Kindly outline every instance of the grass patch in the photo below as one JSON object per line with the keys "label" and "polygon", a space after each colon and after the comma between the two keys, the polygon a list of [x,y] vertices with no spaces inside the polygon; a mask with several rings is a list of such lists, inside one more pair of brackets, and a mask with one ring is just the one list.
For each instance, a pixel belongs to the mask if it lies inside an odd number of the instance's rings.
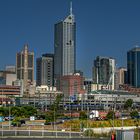
{"label": "grass patch", "polygon": [[79,120],[76,120],[68,121],[63,124],[64,127],[68,128],[70,127],[74,129],[80,130],[81,126],[81,122],[82,123],[82,127],[85,128],[96,128],[103,127],[101,128],[108,127],[112,127],[114,124],[114,127],[122,127],[122,125],[125,126],[138,126],[140,125],[140,121],[138,120],[132,119],[122,120],[124,121],[116,119],[114,120],[104,120],[100,121],[88,120],[81,120],[83,121]]}

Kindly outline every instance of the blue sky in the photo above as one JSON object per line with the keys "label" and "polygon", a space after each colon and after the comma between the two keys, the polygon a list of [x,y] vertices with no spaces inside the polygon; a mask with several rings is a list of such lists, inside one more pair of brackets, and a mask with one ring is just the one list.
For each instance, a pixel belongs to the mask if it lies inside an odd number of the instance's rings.
{"label": "blue sky", "polygon": [[[97,55],[106,56],[112,57],[116,59],[117,66],[126,66],[126,52],[136,45],[140,45],[140,0],[72,0],[73,4],[73,12],[75,16],[77,27],[76,34],[77,60],[77,68],[83,71],[86,77],[90,77],[93,65],[93,61]],[[0,49],[1,47],[0,56],[0,69],[4,69],[5,65],[11,65],[15,64],[16,57],[16,53],[23,49],[24,44],[28,43],[30,50],[35,52],[35,58],[41,56],[41,54],[53,52],[54,36],[54,24],[59,21],[65,18],[69,14],[69,10],[70,0],[0,0]]]}

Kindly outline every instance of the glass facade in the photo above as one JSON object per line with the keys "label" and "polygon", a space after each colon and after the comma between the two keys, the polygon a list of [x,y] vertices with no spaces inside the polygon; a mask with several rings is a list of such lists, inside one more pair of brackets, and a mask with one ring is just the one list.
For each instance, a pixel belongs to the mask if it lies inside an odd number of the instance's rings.
{"label": "glass facade", "polygon": [[135,48],[127,52],[127,71],[128,69],[127,76],[127,80],[128,84],[130,84],[132,86],[136,87],[140,87],[140,48]]}
{"label": "glass facade", "polygon": [[56,24],[55,25],[55,34],[54,43],[55,41],[54,50],[54,64],[55,76],[59,76],[70,75],[74,73],[76,68],[76,47],[75,43],[76,37],[75,33],[76,29],[74,18],[74,15],[69,15],[65,20],[60,22]]}
{"label": "glass facade", "polygon": [[114,75],[115,71],[115,59],[109,57],[105,57],[97,56],[95,60],[94,59],[93,75],[93,80],[94,84],[99,84],[103,86],[108,85],[110,85],[111,89],[114,89],[114,83],[115,73]]}
{"label": "glass facade", "polygon": [[29,54],[28,57],[28,67],[31,68],[32,68],[33,64],[33,59],[34,61],[33,56],[34,55]]}
{"label": "glass facade", "polygon": [[[115,65],[114,67],[114,62],[112,65],[111,61],[115,61],[115,60],[110,58],[104,57],[102,57],[98,56],[94,62],[94,71],[93,75],[94,83],[97,83],[97,80],[99,84],[108,84],[108,83],[110,79],[111,74],[112,75]],[[98,81],[97,78],[97,73],[98,75]]]}
{"label": "glass facade", "polygon": [[54,55],[52,54],[47,54],[43,55],[41,56],[43,57],[37,58],[36,63],[36,67],[37,73],[36,78],[36,82],[38,86],[43,85],[53,86],[54,84],[53,80],[54,78]]}

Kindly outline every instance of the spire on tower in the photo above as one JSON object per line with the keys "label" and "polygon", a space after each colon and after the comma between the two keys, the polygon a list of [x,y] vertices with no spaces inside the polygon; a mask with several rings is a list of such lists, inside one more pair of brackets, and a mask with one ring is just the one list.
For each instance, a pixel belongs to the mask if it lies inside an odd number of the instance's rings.
{"label": "spire on tower", "polygon": [[70,15],[72,15],[72,0],[70,3]]}

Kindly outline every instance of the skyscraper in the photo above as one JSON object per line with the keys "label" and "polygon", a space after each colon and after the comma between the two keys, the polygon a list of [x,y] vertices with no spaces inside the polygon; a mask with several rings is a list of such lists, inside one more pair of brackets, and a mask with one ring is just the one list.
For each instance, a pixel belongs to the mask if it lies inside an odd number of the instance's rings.
{"label": "skyscraper", "polygon": [[44,85],[49,85],[47,86],[51,87],[53,86],[54,74],[54,55],[52,54],[43,54],[42,57],[38,58],[37,57],[36,64],[36,82],[37,86]]}
{"label": "skyscraper", "polygon": [[127,69],[128,73],[127,74],[128,80],[128,84],[130,84],[132,86],[136,87],[140,87],[140,47],[137,47],[136,45],[136,47],[127,52]]}
{"label": "skyscraper", "polygon": [[29,52],[28,47],[28,45],[24,45],[24,47],[23,51],[20,52],[16,54],[16,67],[17,79],[22,80],[23,80],[24,87],[24,91],[28,91],[27,90],[28,85],[32,83],[34,80],[34,54],[33,52]]}
{"label": "skyscraper", "polygon": [[[95,60],[94,59],[93,75],[93,82],[97,84],[99,84],[103,86],[107,86],[105,87],[112,90],[114,89],[114,81],[115,65],[115,61],[114,59],[109,57],[105,57],[97,56]],[[110,87],[107,87],[108,86]]]}
{"label": "skyscraper", "polygon": [[55,28],[54,45],[54,70],[55,78],[58,79],[62,76],[67,75],[71,75],[75,72],[76,66],[76,43],[75,45],[76,39],[76,28],[74,16],[72,12],[72,3],[70,9],[70,14],[62,21],[61,21],[56,24],[55,23]]}

